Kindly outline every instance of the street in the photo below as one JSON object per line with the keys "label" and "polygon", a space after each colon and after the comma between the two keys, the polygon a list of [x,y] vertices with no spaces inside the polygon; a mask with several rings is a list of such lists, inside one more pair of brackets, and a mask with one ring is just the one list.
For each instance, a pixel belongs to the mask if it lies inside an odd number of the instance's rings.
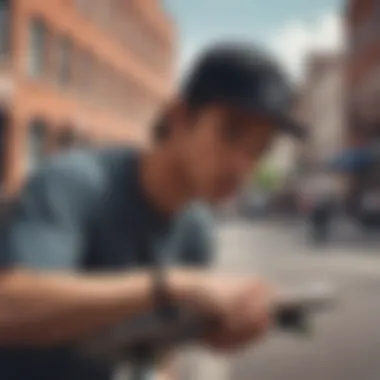
{"label": "street", "polygon": [[314,334],[310,337],[297,337],[281,333],[274,333],[264,342],[234,357],[224,358],[215,357],[204,352],[188,353],[186,373],[190,373],[190,379],[246,380],[250,379],[271,380],[376,380],[380,379],[380,335],[379,331],[380,309],[380,258],[375,253],[374,246],[370,244],[367,250],[363,243],[358,246],[340,245],[334,242],[322,250],[310,248],[300,234],[292,229],[268,224],[256,225],[238,221],[231,223],[225,223],[218,229],[218,269],[238,273],[256,273],[264,275],[288,286],[300,286],[323,281],[331,283],[339,289],[339,305],[332,311],[319,316],[315,320]]}

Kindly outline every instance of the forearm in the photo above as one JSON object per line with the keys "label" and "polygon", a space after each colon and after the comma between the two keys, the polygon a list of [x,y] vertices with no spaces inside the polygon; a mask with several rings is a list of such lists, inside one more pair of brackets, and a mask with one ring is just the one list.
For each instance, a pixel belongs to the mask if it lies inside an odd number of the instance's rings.
{"label": "forearm", "polygon": [[[152,286],[152,278],[145,272],[102,276],[97,275],[89,276],[62,274],[47,275],[28,272],[16,271],[12,273],[6,273],[0,276],[0,345],[4,346],[21,345],[45,346],[65,343],[83,338],[98,330],[112,325],[135,315],[151,310],[154,304]],[[171,272],[168,281],[168,286],[173,298],[180,299],[185,296],[190,283],[190,276],[181,271]]]}
{"label": "forearm", "polygon": [[178,380],[179,377],[177,375],[176,371],[175,371],[171,368],[167,368],[169,369],[162,369],[157,372],[156,377],[157,380]]}
{"label": "forearm", "polygon": [[178,361],[176,356],[174,352],[169,352],[171,353],[166,354],[164,358],[163,357],[158,368],[157,375],[157,379],[160,380],[175,380],[179,379],[178,372]]}

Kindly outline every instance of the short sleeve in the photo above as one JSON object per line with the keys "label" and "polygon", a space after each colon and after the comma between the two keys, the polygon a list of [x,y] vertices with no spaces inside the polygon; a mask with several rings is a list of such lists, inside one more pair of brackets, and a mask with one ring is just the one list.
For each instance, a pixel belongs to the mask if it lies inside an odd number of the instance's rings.
{"label": "short sleeve", "polygon": [[211,211],[205,206],[197,204],[191,207],[188,212],[186,212],[183,218],[181,227],[182,231],[179,251],[181,264],[192,266],[208,266],[213,262],[215,246],[214,241],[214,218]]}
{"label": "short sleeve", "polygon": [[96,167],[89,157],[82,155],[78,153],[57,158],[29,179],[22,192],[0,229],[0,267],[23,267],[37,269],[71,269],[80,266],[85,240],[86,230],[91,207],[96,204],[96,193],[100,183]]}

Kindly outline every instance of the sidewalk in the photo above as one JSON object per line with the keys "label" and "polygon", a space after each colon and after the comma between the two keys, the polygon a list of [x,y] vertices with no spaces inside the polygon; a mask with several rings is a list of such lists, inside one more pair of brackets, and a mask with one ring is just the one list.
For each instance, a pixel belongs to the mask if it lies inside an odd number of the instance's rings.
{"label": "sidewalk", "polygon": [[202,380],[216,379],[221,380],[247,380],[255,378],[266,380],[300,379],[321,380],[342,380],[371,379],[368,375],[379,369],[378,356],[380,349],[380,341],[377,334],[380,305],[378,294],[380,287],[380,257],[367,249],[348,249],[332,244],[323,250],[308,246],[299,234],[300,230],[294,226],[286,228],[279,223],[250,223],[236,220],[232,223],[219,226],[218,233],[219,262],[215,269],[238,273],[258,273],[287,286],[316,285],[331,285],[337,288],[340,306],[330,314],[317,319],[318,335],[311,341],[295,340],[293,336],[281,335],[273,336],[266,344],[253,347],[243,354],[227,359],[207,354],[202,351],[194,351],[188,356],[184,370],[187,380],[197,379]]}
{"label": "sidewalk", "polygon": [[[328,241],[318,248],[321,252],[325,252],[337,250],[341,250],[347,252],[357,253],[361,250],[367,253],[376,254],[380,252],[380,229],[369,231],[363,230],[359,224],[352,220],[345,218],[341,218],[332,222],[330,235]],[[279,234],[290,234],[293,239],[297,239],[299,244],[310,245],[309,236],[309,225],[307,221],[303,219],[292,219],[288,220],[284,219],[271,219],[271,227]]]}

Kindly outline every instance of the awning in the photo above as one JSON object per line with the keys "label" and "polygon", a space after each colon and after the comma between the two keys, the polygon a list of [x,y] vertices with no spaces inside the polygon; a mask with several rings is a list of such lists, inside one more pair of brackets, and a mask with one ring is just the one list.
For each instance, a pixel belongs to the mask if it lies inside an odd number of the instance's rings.
{"label": "awning", "polygon": [[327,165],[330,170],[347,172],[357,171],[365,169],[372,165],[375,161],[376,157],[372,148],[356,148],[347,150],[331,160]]}

